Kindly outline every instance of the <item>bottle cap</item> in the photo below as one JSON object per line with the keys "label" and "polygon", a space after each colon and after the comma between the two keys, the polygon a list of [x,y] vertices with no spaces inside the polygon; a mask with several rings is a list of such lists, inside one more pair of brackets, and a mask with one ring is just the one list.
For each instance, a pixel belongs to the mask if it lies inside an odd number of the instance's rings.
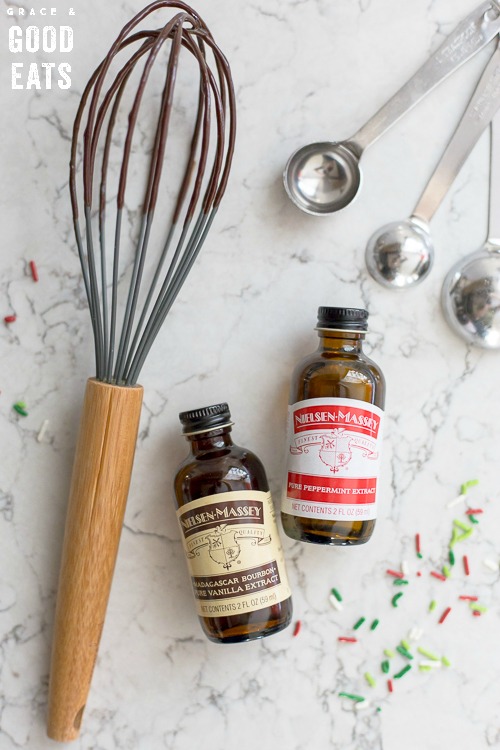
{"label": "bottle cap", "polygon": [[179,413],[179,418],[183,428],[182,431],[184,435],[190,435],[210,431],[218,428],[232,425],[230,410],[226,402],[197,409]]}
{"label": "bottle cap", "polygon": [[367,322],[369,314],[367,310],[358,308],[330,307],[318,307],[318,321],[317,328],[322,329],[333,329],[351,331],[366,331],[368,326]]}

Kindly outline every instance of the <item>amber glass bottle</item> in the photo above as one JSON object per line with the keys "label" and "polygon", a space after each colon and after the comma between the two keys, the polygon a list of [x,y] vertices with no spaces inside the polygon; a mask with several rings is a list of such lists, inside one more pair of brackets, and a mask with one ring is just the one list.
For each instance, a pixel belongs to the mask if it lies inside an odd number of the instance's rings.
{"label": "amber glass bottle", "polygon": [[316,352],[305,358],[295,369],[291,383],[287,439],[287,462],[282,501],[282,522],[286,534],[296,540],[329,545],[353,545],[365,543],[370,539],[375,525],[377,484],[379,470],[385,388],[384,376],[378,366],[363,353],[362,345],[367,327],[368,311],[354,308],[319,307],[318,314],[319,347]]}
{"label": "amber glass bottle", "polygon": [[203,630],[211,641],[226,643],[249,641],[279,632],[291,622],[292,602],[273,505],[265,472],[261,462],[253,453],[232,443],[231,435],[231,417],[227,403],[181,413],[179,417],[190,446],[190,454],[178,470],[175,480],[175,495],[178,507],[177,514],[194,592],[197,610]]}

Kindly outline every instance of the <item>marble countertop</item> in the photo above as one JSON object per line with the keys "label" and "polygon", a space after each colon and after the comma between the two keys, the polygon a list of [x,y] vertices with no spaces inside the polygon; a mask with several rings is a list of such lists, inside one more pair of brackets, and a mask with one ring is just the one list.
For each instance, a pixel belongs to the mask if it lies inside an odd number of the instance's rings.
{"label": "marble countertop", "polygon": [[[433,221],[436,261],[430,277],[418,288],[398,294],[382,288],[366,274],[363,248],[374,229],[391,220],[407,217],[419,196],[469,97],[492,48],[478,55],[402,120],[363,156],[364,186],[355,204],[328,219],[306,216],[292,205],[283,190],[281,174],[289,155],[302,143],[350,136],[417,68],[476,0],[198,0],[197,6],[231,63],[238,97],[239,133],[230,187],[199,259],[150,354],[140,380],[146,389],[136,459],[118,561],[90,697],[75,750],[209,750],[231,745],[241,750],[481,750],[500,746],[500,656],[498,648],[500,491],[497,446],[500,444],[499,354],[468,347],[448,329],[438,305],[441,283],[453,261],[478,248],[486,237],[489,136],[483,136]],[[1,326],[0,422],[3,454],[0,474],[0,750],[44,750],[57,746],[44,735],[50,647],[70,472],[85,381],[93,374],[92,336],[72,231],[67,175],[71,126],[84,83],[125,22],[143,6],[139,1],[57,0],[57,24],[65,23],[71,6],[75,51],[67,54],[73,70],[70,90],[11,90],[11,62],[46,58],[22,53],[16,57],[7,48],[7,30],[16,21],[22,26],[49,22],[1,12],[1,316],[16,313],[16,323]],[[231,404],[236,442],[253,449],[264,461],[276,500],[280,497],[287,389],[293,365],[317,346],[314,329],[318,305],[366,306],[371,314],[366,350],[382,367],[389,385],[379,521],[371,543],[355,549],[322,549],[283,538],[294,597],[294,620],[303,623],[298,636],[291,629],[253,644],[217,646],[205,640],[196,618],[172,502],[172,478],[186,448],[176,415],[181,410],[226,400]],[[454,517],[464,520],[464,503],[449,509],[462,483],[477,478],[469,503],[484,510],[472,536],[456,547],[456,565],[445,584],[429,575],[445,562]],[[384,649],[392,649],[416,627],[423,631],[420,642],[410,642],[416,659],[390,695],[380,666]],[[397,590],[385,571],[407,562],[409,584],[395,609],[390,600]],[[417,645],[448,659],[451,665],[433,671],[419,671]],[[488,611],[476,618],[459,594],[477,595]],[[338,644],[339,635],[352,635],[354,623],[363,615],[357,644]],[[338,692],[361,694],[371,700],[359,711]],[[328,602],[333,585],[344,597],[339,612]],[[407,663],[399,654],[391,659],[391,675]],[[40,282],[33,284],[27,264],[35,260]],[[422,535],[422,560],[415,555],[415,533]],[[26,418],[13,411],[12,403],[26,402]],[[470,577],[465,577],[461,557],[469,556]],[[42,442],[36,438],[44,421],[50,420]],[[374,675],[376,687],[366,684],[365,671]],[[437,624],[444,610],[452,608],[445,622]]]}

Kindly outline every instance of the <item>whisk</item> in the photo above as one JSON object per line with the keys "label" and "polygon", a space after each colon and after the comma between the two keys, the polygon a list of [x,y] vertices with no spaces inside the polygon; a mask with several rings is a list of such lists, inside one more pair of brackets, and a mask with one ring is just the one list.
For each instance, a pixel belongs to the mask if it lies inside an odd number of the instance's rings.
{"label": "whisk", "polygon": [[[137,380],[150,349],[202,247],[227,186],[235,139],[235,98],[229,65],[200,15],[184,2],[159,0],[148,5],[125,26],[86,85],[74,123],[70,163],[70,192],[76,241],[91,318],[95,346],[96,376],[87,382],[70,491],[55,620],[49,695],[48,735],[54,739],[65,742],[78,736],[92,675],[108,601],[130,481],[143,392]],[[185,57],[194,60],[197,82],[194,123],[186,132],[185,151],[165,233],[150,262],[152,225],[159,198],[169,192],[161,182],[165,162],[169,163],[167,178],[171,184],[175,170],[171,164],[183,156],[174,148],[168,161],[167,137],[172,125],[179,64]],[[163,85],[155,121],[148,116],[146,124],[152,127],[149,160],[140,210],[136,212],[127,209],[126,194],[133,176],[134,136],[143,138],[145,91],[153,69],[160,68],[160,55],[167,56],[162,72]],[[130,279],[123,306],[118,284],[127,273],[122,256],[123,215],[128,221],[139,214],[133,237]],[[140,23],[162,7],[176,10],[169,22],[154,30],[138,29]],[[122,144],[117,128],[126,100],[134,92]],[[107,212],[115,203],[113,249],[108,253]],[[122,160],[116,185],[110,189],[112,169],[117,153]],[[120,57],[121,66],[113,78],[109,70]],[[80,204],[83,196],[83,228],[80,223]]]}

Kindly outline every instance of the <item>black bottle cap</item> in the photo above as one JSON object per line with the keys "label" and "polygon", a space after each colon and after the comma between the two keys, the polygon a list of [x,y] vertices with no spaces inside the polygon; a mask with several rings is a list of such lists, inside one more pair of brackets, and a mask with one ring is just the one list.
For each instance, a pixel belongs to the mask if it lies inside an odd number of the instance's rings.
{"label": "black bottle cap", "polygon": [[369,313],[365,309],[355,308],[333,307],[318,307],[318,328],[354,331],[366,331],[368,326],[367,322]]}
{"label": "black bottle cap", "polygon": [[183,428],[182,433],[188,435],[213,430],[223,426],[227,426],[232,424],[230,411],[227,403],[222,403],[179,413],[179,418]]}

